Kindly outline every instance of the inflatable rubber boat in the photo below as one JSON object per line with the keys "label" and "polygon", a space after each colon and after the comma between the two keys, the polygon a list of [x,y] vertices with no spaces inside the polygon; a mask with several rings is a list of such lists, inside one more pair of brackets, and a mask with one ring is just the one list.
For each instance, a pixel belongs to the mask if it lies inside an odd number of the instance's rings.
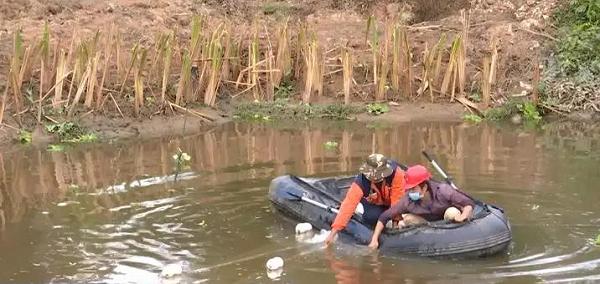
{"label": "inflatable rubber boat", "polygon": [[[497,207],[474,199],[476,204],[471,221],[463,223],[454,223],[441,220],[417,226],[400,229],[385,229],[380,238],[380,252],[387,254],[414,254],[422,256],[443,257],[447,256],[474,257],[480,257],[492,255],[505,251],[508,247],[512,238],[510,225],[502,209]],[[311,223],[315,228],[330,230],[330,225],[336,217],[337,209],[355,177],[317,178],[302,178],[290,175],[276,177],[271,183],[269,190],[269,198],[277,209],[286,215],[298,221]],[[358,244],[367,245],[371,239],[373,228],[362,223],[360,215],[356,212],[342,233],[344,238],[353,241]]]}

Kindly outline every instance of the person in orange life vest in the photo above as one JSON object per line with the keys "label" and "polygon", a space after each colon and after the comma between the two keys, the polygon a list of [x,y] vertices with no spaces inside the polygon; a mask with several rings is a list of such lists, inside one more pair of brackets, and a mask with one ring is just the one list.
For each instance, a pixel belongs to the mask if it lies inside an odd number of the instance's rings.
{"label": "person in orange life vest", "polygon": [[339,212],[331,226],[332,228],[325,242],[326,245],[330,245],[334,240],[337,233],[345,228],[359,203],[363,205],[364,211],[362,219],[364,223],[374,226],[378,219],[379,215],[396,202],[404,195],[404,173],[397,162],[389,159],[381,154],[372,154],[367,157],[365,162],[359,169],[360,173],[356,177],[342,202]]}
{"label": "person in orange life vest", "polygon": [[369,247],[375,250],[379,245],[379,237],[384,227],[384,224],[395,216],[401,215],[403,220],[400,222],[400,226],[414,225],[431,221],[435,221],[443,219],[460,223],[470,218],[474,205],[474,201],[463,193],[454,189],[449,185],[431,180],[431,175],[425,166],[420,165],[416,165],[407,169],[406,174],[406,181],[404,187],[407,192],[400,200],[379,216]]}

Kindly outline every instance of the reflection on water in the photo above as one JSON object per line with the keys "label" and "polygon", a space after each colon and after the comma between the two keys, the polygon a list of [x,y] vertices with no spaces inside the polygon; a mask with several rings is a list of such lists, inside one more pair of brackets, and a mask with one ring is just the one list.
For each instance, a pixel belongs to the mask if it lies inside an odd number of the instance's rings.
{"label": "reflection on water", "polygon": [[[23,282],[160,283],[160,271],[168,264],[181,266],[183,273],[171,279],[174,283],[269,282],[264,266],[266,259],[280,255],[286,262],[280,281],[295,282],[310,278],[320,282],[361,283],[376,280],[387,282],[459,282],[472,280],[494,282],[517,280],[573,281],[580,279],[598,280],[600,276],[600,250],[589,241],[600,229],[597,202],[600,195],[595,189],[600,179],[600,132],[597,127],[581,124],[557,124],[542,130],[526,130],[488,125],[473,126],[453,123],[416,123],[381,125],[366,125],[358,123],[324,123],[263,125],[231,123],[206,132],[190,136],[72,148],[62,154],[33,149],[0,154],[0,282]],[[426,163],[419,152],[427,148],[465,190],[482,199],[504,206],[514,229],[514,242],[508,254],[480,260],[439,260],[404,258],[381,258],[361,248],[339,245],[335,250],[323,251],[321,245],[296,242],[294,235],[294,224],[275,213],[266,197],[267,186],[272,178],[287,173],[309,176],[353,175],[365,156],[373,152],[382,152],[408,164]],[[175,176],[172,156],[178,147],[192,156],[191,168]],[[325,149],[326,141],[337,141],[338,149]]]}

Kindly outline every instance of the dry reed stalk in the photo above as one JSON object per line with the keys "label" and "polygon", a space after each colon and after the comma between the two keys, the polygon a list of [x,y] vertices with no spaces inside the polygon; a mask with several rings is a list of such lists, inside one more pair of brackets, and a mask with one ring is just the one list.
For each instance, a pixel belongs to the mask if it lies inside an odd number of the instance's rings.
{"label": "dry reed stalk", "polygon": [[315,34],[313,32],[313,38],[315,49],[313,55],[313,59],[315,66],[316,73],[315,71],[315,80],[314,80],[316,87],[317,96],[322,96],[323,94],[324,76],[325,66],[324,62],[323,53],[319,46],[319,44]]}
{"label": "dry reed stalk", "polygon": [[143,78],[144,68],[146,61],[147,53],[147,49],[141,47],[140,50],[137,54],[138,57],[134,69],[134,89],[135,95],[134,104],[134,108],[136,115],[140,114],[141,107],[143,107],[144,103],[144,82]]}
{"label": "dry reed stalk", "polygon": [[[460,35],[457,35],[455,39],[452,44],[449,60],[445,74],[440,89],[440,93],[442,96],[446,96],[450,84],[454,77],[457,72],[458,66],[457,68],[457,63],[458,55],[462,40]],[[455,96],[452,95],[451,102]],[[452,90],[452,94],[454,94],[454,90]]]}
{"label": "dry reed stalk", "polygon": [[112,49],[114,38],[114,23],[110,28],[107,36],[105,40],[104,54],[103,71],[98,90],[96,96],[96,109],[99,109],[101,104],[104,100],[103,95],[104,86],[106,77],[110,66],[110,61],[112,54]]}
{"label": "dry reed stalk", "polygon": [[439,81],[439,77],[441,73],[442,59],[444,55],[444,53],[446,42],[446,36],[447,35],[443,34],[442,35],[439,42],[438,43],[438,47],[436,63],[435,62],[433,81],[437,84]]}
{"label": "dry reed stalk", "polygon": [[4,90],[2,97],[2,100],[0,108],[0,125],[2,125],[3,121],[4,114],[6,105],[6,98],[7,100],[9,86],[7,85]]}
{"label": "dry reed stalk", "polygon": [[230,28],[228,26],[223,30],[225,30],[223,38],[223,47],[224,51],[223,54],[223,58],[221,74],[221,80],[230,80],[231,78],[231,65],[230,61],[231,59],[234,46],[232,42],[232,37],[230,32]]}
{"label": "dry reed stalk", "polygon": [[174,37],[174,31],[168,37],[165,46],[165,50],[163,54],[163,64],[162,81],[161,100],[161,104],[164,104],[166,100],[166,93],[168,85],[168,81],[170,74],[171,63],[172,59],[172,55],[175,38]]}
{"label": "dry reed stalk", "polygon": [[122,82],[119,92],[119,96],[122,95],[123,91],[124,91],[125,85],[133,68],[134,68],[136,61],[138,57],[138,53],[140,49],[139,43],[136,43],[132,49],[131,52],[131,59],[129,65]]}
{"label": "dry reed stalk", "polygon": [[401,56],[401,51],[400,34],[398,25],[394,25],[392,35],[392,66],[391,81],[392,89],[395,93],[399,92],[400,86],[401,70],[400,66]]}
{"label": "dry reed stalk", "polygon": [[94,99],[94,92],[96,87],[97,81],[98,66],[100,61],[100,57],[101,55],[99,52],[95,51],[94,57],[89,59],[92,61],[88,63],[91,67],[91,71],[90,75],[88,79],[88,85],[86,94],[86,98],[84,104],[87,108],[92,108],[92,106]]}
{"label": "dry reed stalk", "polygon": [[69,86],[69,90],[67,94],[66,105],[68,106],[71,100],[71,96],[74,85],[76,88],[77,86],[75,83],[80,81],[84,72],[85,72],[85,67],[84,62],[87,62],[87,54],[84,47],[85,42],[80,42],[74,50],[75,58],[72,77],[71,76],[71,81]]}
{"label": "dry reed stalk", "polygon": [[259,75],[257,71],[257,67],[259,59],[259,52],[258,32],[258,28],[255,27],[253,34],[252,40],[250,44],[249,55],[249,66],[253,66],[249,72],[249,79],[250,77],[249,83],[255,86],[252,90],[253,92],[253,97],[256,101],[261,99],[259,85]]}
{"label": "dry reed stalk", "polygon": [[201,53],[202,43],[201,44],[202,38],[201,29],[202,23],[202,19],[198,16],[197,15],[193,17],[192,22],[191,40],[190,45],[190,57],[192,61],[193,62],[197,61]]}
{"label": "dry reed stalk", "polygon": [[68,73],[67,68],[67,54],[64,49],[60,49],[58,57],[58,62],[56,68],[55,84],[56,86],[54,90],[55,94],[52,103],[53,108],[57,109],[59,107],[62,100],[63,87],[65,78],[67,73]]}
{"label": "dry reed stalk", "polygon": [[302,75],[303,65],[304,59],[304,55],[306,44],[306,28],[307,27],[303,26],[299,28],[298,32],[296,45],[295,52],[294,56],[295,54],[294,68],[293,66],[294,72],[294,77],[296,80],[300,80]]}
{"label": "dry reed stalk", "polygon": [[116,54],[115,52],[116,58],[116,73],[118,78],[120,78],[123,76],[122,73],[123,67],[121,66],[122,64],[121,51],[121,43],[122,39],[121,37],[121,33],[117,31],[114,44],[115,44],[115,48]]}
{"label": "dry reed stalk", "polygon": [[372,62],[373,76],[373,84],[377,86],[378,84],[378,67],[380,64],[379,36],[378,34],[377,25],[375,24],[373,28],[374,30],[371,42],[370,43],[372,53],[372,57],[373,63]]}
{"label": "dry reed stalk", "polygon": [[49,30],[48,23],[46,22],[43,29],[42,38],[39,44],[39,55],[41,67],[40,70],[40,80],[39,93],[38,112],[37,119],[38,123],[41,123],[42,111],[42,98],[45,91],[44,86],[47,70],[48,59],[50,51],[50,34]]}
{"label": "dry reed stalk", "polygon": [[412,69],[411,71],[412,63],[412,59],[406,26],[401,26],[400,29],[399,35],[401,51],[400,70],[401,74],[403,74],[402,87],[403,95],[406,97],[410,97],[412,92]]}
{"label": "dry reed stalk", "polygon": [[275,66],[274,59],[273,48],[269,41],[269,45],[267,47],[266,57],[267,61],[267,69],[272,71],[266,74],[266,100],[271,102],[274,98],[275,86],[275,80],[276,80],[275,76],[279,74],[281,70],[273,70],[274,66]]}
{"label": "dry reed stalk", "polygon": [[[161,33],[156,36],[151,63],[149,70],[154,70],[161,67],[158,66],[160,62],[159,60],[163,58],[166,50],[166,46],[170,33]],[[155,81],[160,75],[156,72],[150,72],[148,75],[150,80]]]}
{"label": "dry reed stalk", "polygon": [[243,43],[242,40],[238,40],[236,44],[231,44],[232,49],[231,53],[235,56],[230,60],[231,64],[231,78],[237,78],[240,74],[242,64],[241,63],[242,53],[241,55]]}
{"label": "dry reed stalk", "polygon": [[222,72],[223,58],[224,51],[221,42],[225,32],[219,28],[214,31],[210,40],[209,56],[211,60],[210,69],[210,75],[204,98],[204,103],[210,107],[214,107],[216,102],[216,98],[220,84]]}
{"label": "dry reed stalk", "polygon": [[385,100],[385,95],[387,87],[387,80],[389,69],[389,45],[393,38],[392,36],[393,30],[393,25],[389,21],[386,25],[384,37],[383,44],[380,48],[378,55],[379,59],[379,74],[377,74],[377,81],[376,100],[381,101]]}
{"label": "dry reed stalk", "polygon": [[310,100],[313,88],[314,78],[314,66],[312,63],[313,44],[308,42],[308,46],[304,52],[305,66],[305,81],[304,92],[302,97],[303,103],[310,103]]}
{"label": "dry reed stalk", "polygon": [[352,54],[350,48],[346,45],[347,46],[341,49],[342,52],[341,59],[342,57],[343,73],[344,104],[349,106],[350,102],[350,94],[351,96],[350,90],[352,82],[353,74],[353,61]]}
{"label": "dry reed stalk", "polygon": [[283,78],[288,75],[291,71],[291,55],[289,45],[290,45],[289,38],[288,28],[288,24],[289,18],[284,23],[282,27],[279,28],[277,35],[277,52],[275,62],[275,68],[281,71],[276,73],[275,73],[273,82],[275,86],[279,86]]}
{"label": "dry reed stalk", "polygon": [[375,22],[375,18],[372,14],[367,20],[367,23],[365,35],[365,39],[364,44],[367,45],[368,45],[368,41],[370,32],[372,27],[374,27]]}
{"label": "dry reed stalk", "polygon": [[489,81],[490,76],[491,54],[488,52],[486,52],[483,59],[483,64],[482,79],[481,77],[482,82],[481,86],[482,96],[482,106],[484,110],[489,106],[490,102],[490,91],[491,93],[490,79]]}
{"label": "dry reed stalk", "polygon": [[192,61],[190,56],[191,56],[189,51],[185,49],[182,61],[182,65],[176,97],[175,104],[180,105],[183,96],[187,88],[187,86],[191,78]]}
{"label": "dry reed stalk", "polygon": [[468,13],[461,9],[462,27],[461,38],[462,38],[457,60],[457,64],[458,70],[457,69],[459,92],[460,97],[465,96],[465,88],[467,77],[466,69],[467,53],[467,47],[469,43],[469,35],[468,37],[470,22],[470,12]]}
{"label": "dry reed stalk", "polygon": [[[9,84],[11,88],[16,109],[16,113],[22,113],[23,104],[21,98],[21,88],[28,71],[31,67],[33,49],[30,47],[23,49],[23,41],[20,28],[14,33],[13,52],[13,56],[11,60],[9,72]],[[20,116],[17,116],[17,122],[21,125],[21,120]]]}
{"label": "dry reed stalk", "polygon": [[83,73],[80,81],[74,98],[70,106],[68,113],[68,117],[72,117],[73,112],[83,93],[85,89],[89,76],[91,72],[91,67],[89,64],[88,67],[84,73]]}
{"label": "dry reed stalk", "polygon": [[482,82],[482,105],[485,110],[490,104],[492,93],[491,95],[491,90],[495,82],[495,78],[497,63],[498,54],[497,47],[497,40],[494,36],[490,42],[490,50],[484,55]]}
{"label": "dry reed stalk", "polygon": [[494,37],[492,41],[491,42],[491,52],[492,50],[491,64],[490,71],[491,71],[489,80],[492,85],[496,82],[497,73],[498,55],[498,39]]}
{"label": "dry reed stalk", "polygon": [[310,41],[308,41],[304,52],[305,66],[305,86],[303,96],[303,102],[308,104],[311,100],[311,96],[314,91],[316,91],[318,95],[322,95],[323,76],[322,67],[323,65],[319,55],[319,47],[317,42],[316,35],[313,34]]}
{"label": "dry reed stalk", "polygon": [[72,32],[72,36],[70,42],[67,56],[66,61],[66,66],[70,66],[73,59],[74,52],[76,52],[77,48],[78,47],[74,44],[76,43],[77,31],[75,27],[74,27]]}
{"label": "dry reed stalk", "polygon": [[439,70],[441,63],[442,52],[443,46],[445,40],[443,36],[440,39],[432,49],[428,49],[427,44],[424,54],[423,63],[422,61],[423,69],[422,82],[420,87],[417,92],[420,96],[426,91],[424,90],[429,90],[429,94],[432,103],[434,100],[433,89],[436,76],[440,75],[439,74]]}

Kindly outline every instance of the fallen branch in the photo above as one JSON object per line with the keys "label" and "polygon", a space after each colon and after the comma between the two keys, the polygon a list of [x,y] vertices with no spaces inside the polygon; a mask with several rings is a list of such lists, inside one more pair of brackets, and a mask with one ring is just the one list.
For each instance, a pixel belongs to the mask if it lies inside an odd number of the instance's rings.
{"label": "fallen branch", "polygon": [[558,39],[547,34],[543,33],[536,32],[532,30],[528,29],[519,26],[516,28],[526,32],[536,35],[548,38],[549,39],[554,41],[558,41]]}
{"label": "fallen branch", "polygon": [[194,110],[191,110],[187,108],[180,106],[169,101],[169,105],[178,109],[182,110],[198,117],[208,122],[211,122],[216,120],[217,119],[213,117],[199,112]]}
{"label": "fallen branch", "polygon": [[471,102],[470,100],[463,96],[459,96],[455,98],[455,99],[466,107],[472,109],[480,116],[484,116],[484,114],[475,103]]}

